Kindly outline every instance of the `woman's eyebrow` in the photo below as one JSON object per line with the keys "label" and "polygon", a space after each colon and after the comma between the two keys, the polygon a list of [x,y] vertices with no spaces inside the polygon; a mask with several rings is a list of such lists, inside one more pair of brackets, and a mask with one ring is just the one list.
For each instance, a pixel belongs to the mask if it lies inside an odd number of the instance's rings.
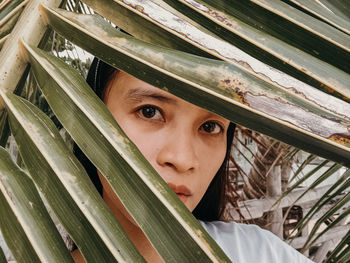
{"label": "woman's eyebrow", "polygon": [[126,94],[126,99],[138,102],[140,102],[144,99],[149,98],[155,99],[163,102],[172,103],[176,104],[176,100],[163,94],[162,92],[158,92],[157,90],[153,90],[141,88],[134,88],[129,90],[128,90]]}

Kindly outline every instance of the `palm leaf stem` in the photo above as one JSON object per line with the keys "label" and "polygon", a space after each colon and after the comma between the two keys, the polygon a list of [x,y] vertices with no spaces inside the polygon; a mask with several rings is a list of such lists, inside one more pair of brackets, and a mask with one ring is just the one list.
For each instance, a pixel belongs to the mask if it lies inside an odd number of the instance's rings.
{"label": "palm leaf stem", "polygon": [[[3,46],[0,52],[0,77],[1,81],[0,86],[0,90],[7,91],[9,90],[14,91],[19,80],[25,70],[27,64],[24,58],[22,57],[20,48],[18,44],[20,39],[24,39],[28,43],[35,45],[37,45],[46,31],[46,27],[43,23],[39,13],[39,6],[42,1],[38,0],[33,0],[27,4],[22,13],[11,34]],[[60,4],[61,0],[49,0],[46,2],[48,6],[56,7]],[[2,99],[0,99],[0,112],[3,110],[5,105]]]}

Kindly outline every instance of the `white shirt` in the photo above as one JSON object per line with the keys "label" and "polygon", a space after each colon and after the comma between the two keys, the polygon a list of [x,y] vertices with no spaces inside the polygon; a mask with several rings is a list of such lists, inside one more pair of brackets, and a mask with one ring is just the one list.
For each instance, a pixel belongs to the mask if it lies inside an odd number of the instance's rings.
{"label": "white shirt", "polygon": [[[273,234],[254,225],[250,225],[240,224],[232,222],[228,223],[220,221],[208,222],[199,221],[210,235],[218,244],[230,259],[234,263],[312,263],[312,261],[308,259],[293,248],[288,245]],[[10,252],[0,234],[0,245],[4,250],[6,257],[9,262],[14,262]]]}
{"label": "white shirt", "polygon": [[313,262],[273,234],[270,232],[255,225],[249,225],[230,222],[229,223],[220,221],[208,222],[204,222],[200,221],[201,224],[210,235],[218,244],[230,259],[234,263],[311,263]]}

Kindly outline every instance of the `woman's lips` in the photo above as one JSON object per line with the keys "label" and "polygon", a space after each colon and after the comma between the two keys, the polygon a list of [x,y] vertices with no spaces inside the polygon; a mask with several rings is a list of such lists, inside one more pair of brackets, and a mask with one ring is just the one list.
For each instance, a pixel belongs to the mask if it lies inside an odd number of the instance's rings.
{"label": "woman's lips", "polygon": [[184,185],[176,185],[172,183],[168,183],[169,187],[174,191],[183,203],[188,199],[188,197],[192,195],[192,192]]}

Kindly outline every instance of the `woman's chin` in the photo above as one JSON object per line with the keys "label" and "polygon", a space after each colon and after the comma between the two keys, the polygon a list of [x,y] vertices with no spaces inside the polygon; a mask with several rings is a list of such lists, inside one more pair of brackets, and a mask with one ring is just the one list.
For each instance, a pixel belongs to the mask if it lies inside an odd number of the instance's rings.
{"label": "woman's chin", "polygon": [[184,194],[177,194],[177,195],[182,202],[186,205],[186,201],[188,200],[189,196]]}

